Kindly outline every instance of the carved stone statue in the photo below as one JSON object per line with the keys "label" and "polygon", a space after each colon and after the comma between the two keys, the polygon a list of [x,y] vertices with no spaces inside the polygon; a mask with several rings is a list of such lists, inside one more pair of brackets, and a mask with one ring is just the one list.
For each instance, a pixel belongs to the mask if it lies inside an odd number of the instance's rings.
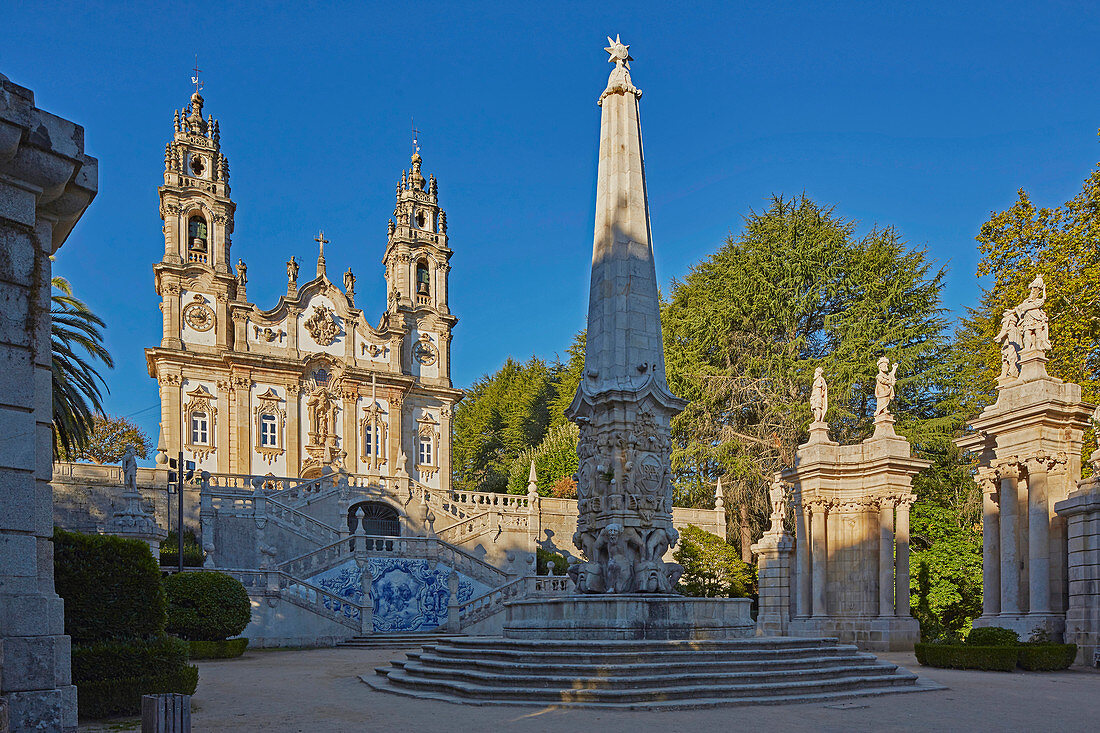
{"label": "carved stone statue", "polygon": [[1020,338],[1019,320],[1015,309],[1004,310],[1000,330],[994,339],[1001,344],[1001,377],[1019,377],[1019,360]]}
{"label": "carved stone statue", "polygon": [[238,259],[237,268],[237,283],[240,288],[244,288],[247,283],[247,267],[243,260],[244,259]]}
{"label": "carved stone statue", "polygon": [[293,256],[287,262],[287,272],[289,281],[296,283],[298,277],[299,265]]}
{"label": "carved stone statue", "polygon": [[823,367],[816,367],[810,397],[810,405],[814,423],[824,423],[826,414],[828,409],[828,387],[823,375]]}
{"label": "carved stone statue", "polygon": [[137,468],[136,455],[132,446],[128,446],[121,459],[121,466],[123,477],[123,485],[126,490],[137,491]]}
{"label": "carved stone statue", "polygon": [[1046,299],[1046,289],[1042,275],[1037,275],[1029,286],[1030,290],[1029,296],[1014,309],[1019,317],[1019,324],[1022,340],[1023,351],[1038,350],[1044,352],[1051,348],[1048,332],[1048,316],[1042,309]]}
{"label": "carved stone statue", "polygon": [[349,267],[343,276],[343,281],[345,292],[350,295],[354,295],[354,288],[356,279],[350,267]]}
{"label": "carved stone statue", "polygon": [[875,388],[876,406],[875,417],[889,415],[889,405],[895,396],[896,372],[899,364],[894,363],[891,370],[889,357],[882,356],[878,361],[878,371]]}
{"label": "carved stone statue", "polygon": [[776,474],[769,488],[769,494],[771,505],[771,523],[768,532],[778,532],[782,530],[787,514],[786,492],[782,482],[780,474]]}
{"label": "carved stone statue", "polygon": [[627,544],[636,544],[636,533],[627,533],[618,523],[612,523],[605,526],[597,537],[594,549],[599,562],[603,569],[606,591],[622,593],[632,591],[633,569],[633,559],[635,555]]}

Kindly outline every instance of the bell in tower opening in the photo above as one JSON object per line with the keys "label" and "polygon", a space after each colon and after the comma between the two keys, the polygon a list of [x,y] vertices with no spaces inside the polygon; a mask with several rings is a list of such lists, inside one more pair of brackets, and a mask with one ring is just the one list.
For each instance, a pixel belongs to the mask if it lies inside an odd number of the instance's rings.
{"label": "bell in tower opening", "polygon": [[200,216],[193,216],[189,218],[188,227],[188,236],[190,244],[190,250],[196,252],[205,252],[207,248],[207,226],[205,220]]}
{"label": "bell in tower opening", "polygon": [[417,263],[417,291],[418,295],[430,295],[430,276],[427,264],[423,260]]}

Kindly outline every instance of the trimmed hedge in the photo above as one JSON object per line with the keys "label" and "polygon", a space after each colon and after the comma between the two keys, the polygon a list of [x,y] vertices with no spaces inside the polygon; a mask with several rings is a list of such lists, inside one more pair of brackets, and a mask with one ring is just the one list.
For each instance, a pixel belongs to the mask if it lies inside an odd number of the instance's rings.
{"label": "trimmed hedge", "polygon": [[123,678],[131,678],[161,675],[167,670],[180,669],[184,667],[188,659],[189,650],[187,642],[166,636],[156,641],[103,642],[87,645],[72,645],[72,678],[75,684]]}
{"label": "trimmed hedge", "polygon": [[[184,567],[203,567],[205,555],[194,532],[188,529],[184,534]],[[161,566],[170,567],[178,566],[178,535],[176,531],[170,530],[166,538],[161,542],[159,552],[159,562]]]}
{"label": "trimmed hedge", "polygon": [[103,535],[86,535],[55,529],[54,540],[55,591],[64,599],[65,630],[74,643],[90,643],[113,640],[158,638],[164,633],[166,602],[158,565],[146,542]]}
{"label": "trimmed hedge", "polygon": [[1077,644],[1026,644],[1018,647],[1018,660],[1021,668],[1031,671],[1049,671],[1067,669],[1074,662],[1077,652]]}
{"label": "trimmed hedge", "polygon": [[917,643],[915,647],[916,659],[921,665],[944,668],[989,670],[1011,672],[1017,667],[1018,647],[1012,646],[988,646]]}
{"label": "trimmed hedge", "polygon": [[233,658],[241,656],[246,649],[249,641],[246,637],[216,641],[193,640],[185,643],[189,645],[191,659],[216,659]]}
{"label": "trimmed hedge", "polygon": [[982,627],[972,629],[966,639],[966,645],[987,646],[1015,646],[1020,642],[1017,632],[1001,627]]}
{"label": "trimmed hedge", "polygon": [[190,695],[194,694],[198,679],[198,667],[186,665],[177,670],[164,674],[78,683],[78,712],[81,717],[96,719],[119,715],[128,715],[140,713],[142,695],[173,692]]}
{"label": "trimmed hedge", "polygon": [[251,620],[251,602],[243,585],[236,579],[223,573],[213,572],[186,572],[173,574],[164,580],[168,598],[168,632],[187,640],[220,641],[240,634]]}

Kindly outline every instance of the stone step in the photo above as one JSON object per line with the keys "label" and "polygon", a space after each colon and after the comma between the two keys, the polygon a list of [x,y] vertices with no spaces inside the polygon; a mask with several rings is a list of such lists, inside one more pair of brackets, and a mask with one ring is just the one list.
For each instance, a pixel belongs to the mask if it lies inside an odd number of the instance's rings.
{"label": "stone step", "polygon": [[590,650],[600,651],[607,650],[623,651],[640,650],[648,653],[655,650],[668,651],[686,650],[691,651],[715,650],[724,651],[819,647],[856,649],[852,644],[840,644],[836,638],[776,637],[755,637],[728,639],[644,640],[613,640],[595,639],[573,640],[547,639],[526,639],[506,637],[472,636],[462,636],[452,644],[457,647],[482,647],[488,645],[496,649],[512,649],[542,652],[556,651],[571,652]]}
{"label": "stone step", "polygon": [[357,636],[336,644],[340,648],[388,648],[397,649],[422,647],[436,641],[445,641],[449,642],[459,638],[430,632],[422,633],[396,634],[383,634],[367,636]]}
{"label": "stone step", "polygon": [[468,669],[464,670],[444,669],[414,662],[403,664],[402,672],[418,678],[454,681],[492,687],[511,687],[567,689],[607,690],[644,688],[665,690],[678,687],[738,685],[743,683],[760,684],[824,679],[837,680],[852,676],[891,675],[897,670],[897,665],[878,663],[805,668],[739,671],[697,672],[680,667],[671,669],[662,674],[631,674],[630,668],[596,668],[580,676],[543,674],[541,669],[505,674]]}
{"label": "stone step", "polygon": [[506,662],[523,662],[536,654],[541,663],[578,664],[588,665],[631,664],[645,662],[664,664],[731,661],[740,659],[757,661],[791,659],[813,656],[842,658],[857,653],[856,647],[848,645],[810,645],[769,648],[730,647],[726,649],[703,649],[695,651],[679,647],[669,650],[632,646],[626,649],[589,649],[542,651],[523,648],[501,648],[489,644],[473,645],[460,645],[449,641],[444,643],[425,645],[424,651],[441,657]]}
{"label": "stone step", "polygon": [[827,679],[791,679],[768,682],[746,682],[721,684],[669,685],[660,684],[648,687],[610,688],[553,688],[522,686],[492,686],[455,680],[426,679],[402,670],[390,669],[384,678],[394,687],[426,692],[443,692],[468,700],[496,700],[519,704],[547,705],[565,703],[604,703],[631,704],[655,701],[689,701],[695,698],[722,698],[763,701],[776,696],[811,696],[829,693],[913,685],[917,679],[915,675],[894,672],[837,676]]}
{"label": "stone step", "polygon": [[[612,665],[595,665],[572,660],[568,663],[550,662],[539,659],[539,669],[547,674],[577,677],[590,673],[594,669],[614,669],[621,675],[644,675],[652,673],[665,673],[674,668],[685,666],[694,671],[711,674],[722,672],[764,672],[777,669],[792,670],[814,668],[822,669],[837,666],[871,666],[879,663],[873,655],[860,653],[856,655],[842,656],[838,654],[761,659],[741,658],[686,660],[680,663],[670,662],[653,662],[643,655],[638,655],[630,664]],[[457,657],[437,655],[427,651],[407,653],[408,661],[430,665],[443,669],[471,669],[502,674],[522,673],[530,667],[529,661],[503,661],[473,657]],[[394,665],[407,663],[394,661]]]}

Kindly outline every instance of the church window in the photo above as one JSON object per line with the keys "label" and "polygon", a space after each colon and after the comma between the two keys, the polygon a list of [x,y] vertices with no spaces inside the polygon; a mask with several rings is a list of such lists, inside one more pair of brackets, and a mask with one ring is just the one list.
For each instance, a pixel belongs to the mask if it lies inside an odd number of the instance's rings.
{"label": "church window", "polygon": [[430,273],[426,262],[420,261],[417,265],[416,271],[417,289],[417,294],[425,296],[430,295]]}
{"label": "church window", "polygon": [[429,466],[433,465],[433,441],[431,435],[421,435],[419,438],[419,465],[425,466]]}
{"label": "church window", "polygon": [[416,215],[416,224],[418,228],[422,229],[426,229],[426,217],[423,211],[419,211]]}
{"label": "church window", "polygon": [[208,422],[207,414],[203,412],[191,412],[191,443],[195,445],[209,445]]}
{"label": "church window", "polygon": [[277,447],[277,420],[275,415],[271,414],[263,414],[260,419],[261,435],[261,447]]}
{"label": "church window", "polygon": [[381,457],[383,453],[383,449],[382,430],[380,425],[375,425],[371,426],[367,426],[364,432],[364,455],[368,457],[372,456],[377,457]]}
{"label": "church window", "polygon": [[200,216],[193,216],[189,218],[188,227],[188,237],[189,247],[192,251],[205,252],[207,248],[207,225],[205,219]]}

